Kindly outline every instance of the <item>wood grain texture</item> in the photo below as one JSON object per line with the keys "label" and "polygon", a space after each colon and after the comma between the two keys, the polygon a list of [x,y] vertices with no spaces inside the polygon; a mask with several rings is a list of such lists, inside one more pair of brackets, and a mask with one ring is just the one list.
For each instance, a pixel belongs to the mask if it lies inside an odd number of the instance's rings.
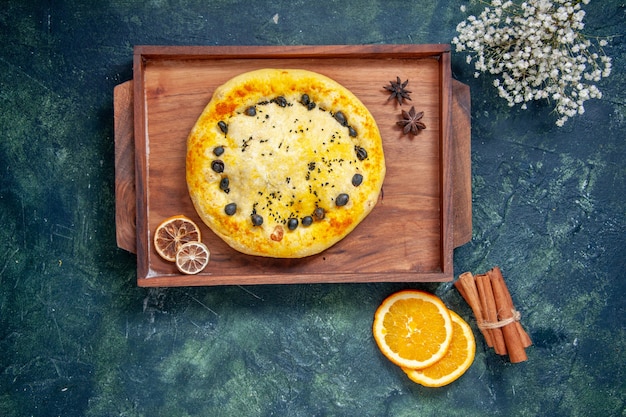
{"label": "wood grain texture", "polygon": [[132,253],[136,253],[136,229],[135,225],[136,213],[135,166],[133,102],[132,80],[114,87],[114,120],[115,142],[115,183],[116,205],[116,238],[118,247],[126,250]]}
{"label": "wood grain texture", "polygon": [[439,97],[439,123],[440,127],[439,140],[439,159],[437,163],[440,173],[439,178],[440,230],[440,259],[442,272],[449,275],[451,281],[453,273],[453,252],[454,248],[453,225],[453,193],[452,170],[452,154],[453,148],[451,123],[452,125],[452,92],[451,59],[449,53],[442,53],[439,59],[439,87],[438,91]]}
{"label": "wood grain texture", "polygon": [[[469,101],[469,97],[459,99],[456,94],[469,94],[469,90],[458,87],[449,75],[449,55],[447,47],[438,45],[434,51],[422,45],[411,55],[412,45],[398,47],[398,55],[380,46],[374,47],[298,47],[283,49],[271,46],[266,54],[259,48],[245,50],[221,47],[211,54],[215,48],[193,48],[189,55],[187,47],[141,47],[136,50],[134,86],[123,84],[125,89],[134,88],[135,97],[144,97],[124,105],[141,116],[135,123],[137,232],[138,284],[144,286],[160,286],[327,282],[420,281],[442,281],[452,279],[452,252],[454,247],[466,242],[467,236],[458,236],[454,230],[467,230],[468,212],[471,233],[471,189],[457,190],[471,182],[468,157],[469,137],[458,137],[460,130],[454,125],[469,126],[469,113],[453,114],[452,108],[458,109],[457,101]],[[330,76],[354,92],[368,107],[378,122],[383,138],[388,168],[382,197],[371,215],[348,237],[322,254],[307,258],[291,260],[253,257],[235,252],[199,221],[188,195],[184,177],[184,157],[186,150],[186,136],[211,96],[213,89],[238,73],[255,68],[273,67],[303,67]],[[211,248],[212,260],[205,272],[196,276],[179,276],[174,266],[160,259],[151,246],[151,232],[163,218],[178,213],[184,213],[201,224],[205,243]],[[413,92],[411,105],[424,112],[427,128],[413,139],[402,135],[395,125],[400,109],[395,103],[386,101],[387,93],[381,88],[397,75],[409,80]],[[117,226],[124,230],[134,229],[134,222],[119,217],[124,212],[118,211]],[[116,126],[116,153],[125,128]],[[459,169],[456,161],[467,157]],[[458,205],[463,204],[462,214],[458,214]],[[116,108],[123,108],[124,104],[116,103]],[[463,156],[455,154],[460,148]]]}
{"label": "wood grain texture", "polygon": [[454,238],[454,247],[459,247],[470,241],[472,237],[472,204],[471,181],[471,103],[469,86],[453,79],[452,86],[452,132],[454,144],[453,158],[452,162],[453,170]]}

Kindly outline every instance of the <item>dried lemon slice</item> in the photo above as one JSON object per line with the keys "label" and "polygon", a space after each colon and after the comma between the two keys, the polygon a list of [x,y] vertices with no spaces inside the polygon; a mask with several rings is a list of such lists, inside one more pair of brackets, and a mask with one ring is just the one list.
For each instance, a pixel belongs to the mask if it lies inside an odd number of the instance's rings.
{"label": "dried lemon slice", "polygon": [[181,246],[188,242],[201,242],[201,236],[200,230],[196,224],[188,218],[182,215],[177,215],[165,219],[157,228],[155,232],[153,241],[155,249],[162,258],[170,262],[175,262],[177,253]]}
{"label": "dried lemon slice", "polygon": [[196,274],[202,271],[207,266],[210,257],[210,253],[206,245],[200,242],[189,242],[182,245],[176,253],[176,265],[180,272],[187,274]]}

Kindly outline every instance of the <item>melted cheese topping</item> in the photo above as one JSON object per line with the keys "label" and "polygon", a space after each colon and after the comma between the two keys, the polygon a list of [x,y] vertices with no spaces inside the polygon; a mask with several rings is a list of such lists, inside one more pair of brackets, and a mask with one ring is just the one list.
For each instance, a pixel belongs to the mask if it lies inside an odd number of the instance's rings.
{"label": "melted cheese topping", "polygon": [[[273,220],[279,223],[286,223],[289,218],[301,218],[307,215],[312,215],[316,207],[330,207],[339,193],[352,193],[351,177],[361,171],[362,162],[357,159],[353,142],[349,136],[348,129],[333,120],[329,124],[327,119],[332,117],[328,112],[315,108],[311,110],[289,98],[291,109],[286,109],[274,103],[256,106],[256,116],[249,116],[244,113],[238,114],[228,120],[228,133],[225,137],[223,160],[225,164],[224,176],[228,178],[231,189],[254,191],[254,196],[238,203],[238,208],[244,214],[250,215],[256,212],[266,220]],[[238,167],[238,161],[243,156],[252,162],[244,168]],[[208,177],[219,174],[207,172]],[[226,201],[230,195],[224,194]]]}

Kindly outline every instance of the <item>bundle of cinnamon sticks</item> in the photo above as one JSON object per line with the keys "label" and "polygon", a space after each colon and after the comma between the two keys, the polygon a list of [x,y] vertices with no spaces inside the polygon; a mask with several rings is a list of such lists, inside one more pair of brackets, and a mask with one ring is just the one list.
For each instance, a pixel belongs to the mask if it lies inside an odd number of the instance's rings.
{"label": "bundle of cinnamon sticks", "polygon": [[525,349],[533,344],[520,322],[520,313],[516,310],[500,269],[496,266],[484,274],[474,275],[470,272],[466,272],[460,275],[454,285],[473,311],[479,328],[488,346],[493,347],[495,352],[500,355],[508,355],[511,363],[516,363],[526,361],[527,357]]}

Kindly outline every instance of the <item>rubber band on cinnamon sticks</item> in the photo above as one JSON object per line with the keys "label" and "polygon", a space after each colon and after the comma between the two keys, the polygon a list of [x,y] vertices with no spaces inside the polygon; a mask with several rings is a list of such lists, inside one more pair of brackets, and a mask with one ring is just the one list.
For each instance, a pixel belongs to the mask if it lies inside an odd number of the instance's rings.
{"label": "rubber band on cinnamon sticks", "polygon": [[509,292],[499,267],[495,267],[486,273],[474,276],[469,272],[463,273],[455,283],[455,287],[470,306],[476,318],[478,327],[483,335],[488,346],[493,347],[495,352],[500,355],[508,354],[511,362],[516,363],[527,360],[525,349],[533,344],[520,322],[520,313],[515,309]]}

